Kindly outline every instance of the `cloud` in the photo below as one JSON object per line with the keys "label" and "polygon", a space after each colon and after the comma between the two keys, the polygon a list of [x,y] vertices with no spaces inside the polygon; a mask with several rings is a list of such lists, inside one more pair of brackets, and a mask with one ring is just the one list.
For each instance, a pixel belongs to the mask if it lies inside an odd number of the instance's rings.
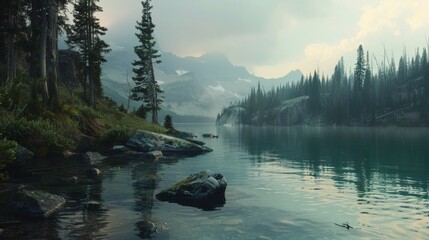
{"label": "cloud", "polygon": [[[357,32],[349,37],[345,37],[333,43],[318,42],[307,45],[304,50],[304,56],[289,67],[290,69],[299,68],[305,72],[310,71],[309,66],[314,69],[319,68],[326,73],[331,73],[336,63],[341,56],[348,56],[348,60],[353,60],[355,52],[359,44],[367,44],[371,46],[384,45],[382,41],[387,41],[391,42],[398,41],[404,44],[412,35],[403,36],[403,33],[409,33],[410,29],[414,31],[429,27],[429,16],[426,12],[429,6],[429,0],[411,0],[407,1],[397,0],[380,0],[378,4],[365,6],[362,11],[361,15],[357,24],[358,28]],[[379,50],[385,51],[379,47],[375,47],[374,51]],[[398,51],[404,51],[401,47]]]}
{"label": "cloud", "polygon": [[360,19],[358,24],[360,29],[356,36],[357,39],[362,39],[371,34],[377,32],[382,29],[388,29],[394,32],[398,31],[398,25],[397,21],[401,15],[407,2],[402,0],[381,0],[378,5],[370,5],[365,8],[363,13]]}
{"label": "cloud", "polygon": [[427,28],[429,25],[429,15],[428,13],[429,1],[425,0],[410,0],[408,4],[412,10],[413,14],[412,15],[408,17],[407,22],[413,32],[423,28]]}
{"label": "cloud", "polygon": [[[383,50],[383,44],[388,43],[386,47],[402,50],[404,45],[416,46],[416,39],[426,40],[429,27],[429,14],[426,13],[429,8],[429,0],[326,0],[322,1],[306,0],[297,1],[287,0],[233,0],[157,0],[152,2],[154,6],[152,13],[155,25],[155,36],[162,51],[172,52],[180,56],[198,56],[210,51],[223,51],[235,65],[243,65],[256,75],[268,77],[279,77],[297,68],[307,73],[318,68],[323,72],[330,73],[340,57],[344,56],[353,64],[355,52],[359,44],[364,44],[365,49],[372,51]],[[141,1],[104,0],[100,2],[105,11],[100,17],[103,25],[109,26],[106,39],[130,50],[136,44],[135,31],[135,22],[139,20],[141,12]]]}

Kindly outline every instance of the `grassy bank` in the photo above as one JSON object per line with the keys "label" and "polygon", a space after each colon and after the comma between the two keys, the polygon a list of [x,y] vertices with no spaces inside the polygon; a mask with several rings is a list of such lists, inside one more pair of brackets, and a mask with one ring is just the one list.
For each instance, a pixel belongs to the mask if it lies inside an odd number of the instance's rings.
{"label": "grassy bank", "polygon": [[122,110],[112,101],[103,97],[98,98],[96,109],[88,107],[83,99],[84,95],[82,89],[69,89],[63,86],[59,86],[59,104],[54,111],[46,107],[41,98],[32,92],[31,87],[33,80],[23,77],[18,81],[4,84],[0,86],[0,127],[1,139],[12,140],[34,152],[38,156],[62,155],[68,152],[75,152],[82,139],[87,139],[93,147],[109,147],[116,144],[123,144],[136,130],[144,130],[161,133],[167,132],[162,126],[152,124],[141,118],[131,113],[127,113]]}

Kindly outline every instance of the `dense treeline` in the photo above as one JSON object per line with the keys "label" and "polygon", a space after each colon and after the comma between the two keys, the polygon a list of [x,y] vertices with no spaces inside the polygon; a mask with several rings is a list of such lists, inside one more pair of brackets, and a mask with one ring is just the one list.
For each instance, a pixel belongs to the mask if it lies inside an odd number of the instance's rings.
{"label": "dense treeline", "polygon": [[[71,48],[77,49],[80,53],[81,59],[80,63],[82,71],[80,78],[81,84],[85,90],[85,99],[90,107],[95,107],[96,96],[101,97],[101,65],[105,60],[102,55],[107,52],[109,47],[100,37],[107,29],[100,26],[99,21],[95,16],[96,12],[103,11],[97,4],[98,0],[80,0],[76,1],[66,0],[11,0],[2,3],[0,18],[0,40],[2,44],[0,48],[0,53],[3,57],[0,61],[0,83],[3,84],[20,81],[19,76],[29,76],[33,81],[31,89],[32,93],[32,103],[37,102],[40,96],[43,102],[42,106],[46,106],[50,111],[58,111],[58,86],[59,76],[58,39],[61,34],[66,33],[68,37],[67,42]],[[74,18],[72,24],[68,24],[67,8],[71,4],[73,8],[72,13]]]}
{"label": "dense treeline", "polygon": [[[322,76],[316,71],[298,82],[288,84],[266,91],[259,86],[252,88],[250,94],[242,101],[224,110],[222,114],[229,112],[235,107],[241,107],[239,122],[243,124],[261,125],[265,124],[274,125],[279,124],[276,118],[279,109],[286,104],[290,104],[292,99],[305,96],[306,104],[307,119],[318,119],[319,123],[324,124],[353,125],[371,125],[389,121],[400,114],[412,112],[419,121],[427,123],[429,112],[429,67],[427,51],[424,47],[422,52],[418,48],[414,57],[409,58],[406,52],[400,57],[397,68],[395,59],[384,59],[380,62],[375,58],[371,58],[369,52],[365,53],[361,44],[357,51],[357,59],[353,70],[347,74],[342,57],[338,62],[331,77]],[[306,123],[304,119],[299,123]]]}

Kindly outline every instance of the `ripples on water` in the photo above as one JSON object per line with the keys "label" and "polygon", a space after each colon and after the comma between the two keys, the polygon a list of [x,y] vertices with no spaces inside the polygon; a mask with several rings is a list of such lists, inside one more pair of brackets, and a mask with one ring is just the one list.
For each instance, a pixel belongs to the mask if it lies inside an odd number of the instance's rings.
{"label": "ripples on water", "polygon": [[[78,175],[83,178],[79,165],[48,178],[40,177],[31,179],[32,184],[63,196],[69,200],[66,209],[47,222],[28,222],[15,229],[30,240],[31,231],[38,232],[38,236],[47,236],[68,239],[133,239],[146,238],[140,222],[149,219],[159,226],[159,231],[150,236],[157,239],[387,239],[424,239],[429,237],[428,183],[429,179],[429,131],[425,129],[310,128],[305,127],[287,128],[263,127],[217,128],[210,125],[182,125],[178,128],[198,133],[209,132],[219,134],[219,139],[205,139],[214,152],[197,157],[181,159],[164,159],[156,165],[142,162],[113,160],[108,164],[100,181],[83,183],[67,187],[52,183],[65,175]],[[155,200],[154,194],[192,173],[207,169],[221,172],[227,177],[228,183],[225,206],[214,211],[208,211]],[[345,222],[353,228],[348,230],[342,226]],[[98,202],[97,206],[87,205],[92,201]]]}

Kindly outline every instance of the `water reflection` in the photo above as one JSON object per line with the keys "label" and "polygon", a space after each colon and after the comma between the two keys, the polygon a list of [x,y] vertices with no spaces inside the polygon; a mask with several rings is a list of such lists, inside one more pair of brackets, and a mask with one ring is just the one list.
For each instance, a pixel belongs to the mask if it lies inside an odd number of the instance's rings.
{"label": "water reflection", "polygon": [[[277,182],[281,187],[285,181],[301,187],[294,190],[299,192],[289,193],[286,197],[296,197],[302,200],[303,196],[316,197],[318,207],[334,206],[342,208],[349,213],[345,215],[350,219],[356,218],[356,224],[363,224],[368,231],[380,231],[376,233],[391,231],[386,236],[409,235],[412,231],[418,235],[427,232],[428,211],[424,210],[429,206],[428,193],[429,171],[429,129],[357,128],[273,127],[241,127],[237,136],[242,148],[252,156],[249,160],[257,162],[259,167],[267,176],[275,181],[281,178],[285,180]],[[280,175],[284,173],[298,175],[300,181],[292,177],[285,178]],[[306,207],[314,205],[311,201],[306,203]],[[378,229],[381,225],[391,230]]]}
{"label": "water reflection", "polygon": [[143,161],[131,169],[133,170],[131,174],[133,182],[134,195],[135,203],[134,210],[140,214],[139,221],[134,224],[138,230],[138,236],[142,238],[150,238],[156,229],[155,223],[152,222],[152,210],[154,199],[154,191],[159,180],[157,173],[157,162],[147,162]]}
{"label": "water reflection", "polygon": [[258,128],[250,127],[242,127],[239,132],[239,139],[244,149],[252,155],[257,156],[257,162],[264,162],[269,154],[278,156],[278,161],[285,161],[290,165],[301,169],[316,178],[322,174],[329,174],[339,187],[346,182],[353,182],[360,197],[366,193],[370,192],[374,181],[384,181],[388,184],[398,184],[402,187],[418,187],[423,190],[427,190],[429,162],[425,160],[429,159],[429,133],[427,129],[388,129],[347,128],[277,127],[262,127]]}

